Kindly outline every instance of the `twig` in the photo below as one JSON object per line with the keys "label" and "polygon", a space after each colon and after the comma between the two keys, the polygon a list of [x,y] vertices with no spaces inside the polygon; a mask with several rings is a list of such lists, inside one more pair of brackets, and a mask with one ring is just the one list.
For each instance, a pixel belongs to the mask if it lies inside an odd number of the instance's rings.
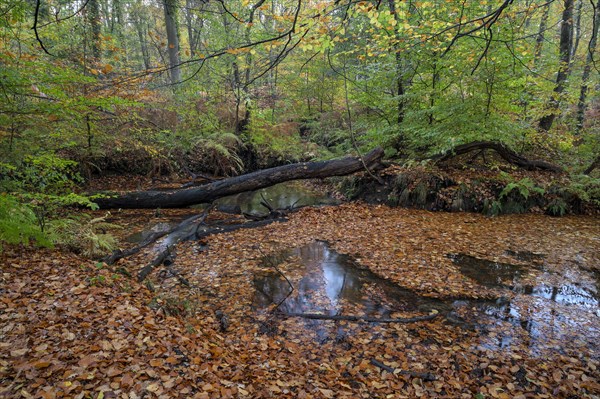
{"label": "twig", "polygon": [[373,358],[369,361],[374,365],[392,374],[400,374],[422,379],[424,381],[434,381],[437,379],[436,376],[430,373],[423,373],[406,370],[399,369],[388,366],[381,362]]}
{"label": "twig", "polygon": [[[272,311],[271,313],[274,314],[275,312],[286,299],[294,292],[294,288],[292,283],[291,282],[287,277],[277,266],[274,262],[269,262],[271,267],[272,266],[275,270],[278,274],[279,274],[285,279],[288,284],[290,288],[290,290],[284,298],[277,303],[275,307]],[[265,257],[267,256],[264,254],[260,248],[258,248],[260,253]]]}
{"label": "twig", "polygon": [[375,318],[363,316],[349,315],[329,315],[313,313],[284,313],[285,316],[292,317],[299,317],[308,319],[346,321],[378,323],[411,323],[430,320],[434,319],[438,315],[437,313],[424,316],[419,316],[408,318]]}

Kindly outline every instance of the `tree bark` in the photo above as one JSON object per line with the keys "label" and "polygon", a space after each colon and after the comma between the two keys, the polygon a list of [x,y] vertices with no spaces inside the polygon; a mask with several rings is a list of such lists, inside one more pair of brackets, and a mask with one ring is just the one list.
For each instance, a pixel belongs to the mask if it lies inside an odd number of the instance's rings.
{"label": "tree bark", "polygon": [[133,192],[110,198],[101,198],[94,201],[103,209],[116,208],[179,208],[197,204],[210,202],[218,198],[247,191],[252,191],[286,181],[294,180],[348,175],[362,170],[366,167],[372,169],[378,165],[384,154],[383,149],[378,147],[361,158],[355,157],[349,157],[326,161],[296,163],[259,171],[218,181],[192,188],[169,191],[147,191]]}
{"label": "tree bark", "polygon": [[503,144],[499,142],[479,141],[461,145],[460,145],[449,151],[431,157],[431,159],[437,162],[444,161],[456,156],[468,153],[473,151],[491,149],[498,153],[503,159],[512,164],[528,169],[536,169],[549,170],[555,172],[561,172],[562,168],[547,162],[539,160],[530,160],[520,155]]}
{"label": "tree bark", "polygon": [[165,21],[168,45],[169,64],[170,68],[171,84],[178,84],[181,80],[179,46],[179,38],[177,20],[177,0],[163,0]]}
{"label": "tree bark", "polygon": [[541,16],[539,28],[535,46],[533,63],[536,68],[541,58],[543,45],[545,38],[545,33],[547,25],[547,22],[551,5],[550,3],[546,5],[545,4],[542,16]]}
{"label": "tree bark", "polygon": [[89,6],[88,17],[89,23],[91,27],[91,50],[94,64],[95,63],[99,62],[101,58],[101,27],[100,10],[98,0],[89,0],[88,5]]}
{"label": "tree bark", "polygon": [[594,13],[592,34],[589,41],[588,49],[584,69],[582,75],[582,80],[577,108],[577,133],[580,133],[584,126],[587,96],[590,75],[594,62],[594,54],[597,43],[597,39],[600,25],[600,0],[594,5]]}
{"label": "tree bark", "polygon": [[564,0],[564,10],[562,16],[560,40],[559,46],[560,52],[560,63],[555,86],[552,97],[548,104],[548,113],[539,120],[539,128],[543,131],[549,131],[552,126],[555,119],[559,114],[560,98],[565,90],[569,72],[570,60],[573,42],[572,43],[573,33],[573,16],[574,0]]}

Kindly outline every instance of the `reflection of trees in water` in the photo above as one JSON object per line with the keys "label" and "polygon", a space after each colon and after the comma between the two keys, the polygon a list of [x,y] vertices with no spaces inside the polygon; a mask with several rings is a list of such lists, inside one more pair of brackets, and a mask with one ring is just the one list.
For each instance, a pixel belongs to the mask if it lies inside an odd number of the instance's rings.
{"label": "reflection of trees in water", "polygon": [[[329,311],[335,314],[342,313],[342,308],[353,305],[361,308],[360,312],[369,315],[387,315],[394,310],[419,311],[427,311],[433,308],[441,309],[448,306],[439,301],[420,297],[413,292],[402,288],[378,276],[366,269],[360,268],[350,257],[341,255],[330,249],[325,242],[316,241],[305,246],[276,255],[265,258],[264,263],[268,265],[278,265],[291,258],[299,258],[294,262],[300,270],[293,271],[302,275],[293,292],[281,305],[281,309],[287,312],[298,313],[310,311]],[[291,292],[288,283],[282,276],[275,272],[258,274],[253,278],[256,291],[253,305],[259,309],[281,301]]]}
{"label": "reflection of trees in water", "polygon": [[300,183],[294,182],[288,182],[275,185],[270,187],[255,191],[241,193],[233,196],[220,199],[217,201],[219,204],[231,206],[239,206],[244,213],[265,213],[265,208],[260,204],[264,197],[272,207],[276,209],[283,209],[294,206],[297,207],[301,206],[322,205],[334,203],[336,201],[325,195],[318,193],[307,188]]}

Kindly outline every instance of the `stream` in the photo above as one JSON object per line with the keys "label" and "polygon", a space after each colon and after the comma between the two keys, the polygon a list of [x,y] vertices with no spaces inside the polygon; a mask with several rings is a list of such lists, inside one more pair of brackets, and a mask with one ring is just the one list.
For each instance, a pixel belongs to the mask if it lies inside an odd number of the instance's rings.
{"label": "stream", "polygon": [[[225,298],[247,282],[235,279],[245,275],[250,291],[250,309],[257,315],[315,313],[331,316],[356,316],[364,318],[406,318],[436,313],[444,325],[480,337],[471,343],[476,350],[503,351],[526,347],[531,354],[542,354],[542,347],[562,351],[561,343],[588,348],[595,354],[600,336],[600,274],[580,252],[557,257],[551,246],[543,245],[540,250],[532,251],[518,245],[519,241],[509,238],[501,253],[502,261],[491,260],[484,256],[453,250],[456,246],[449,241],[440,257],[446,259],[444,268],[456,268],[456,274],[473,287],[473,298],[467,294],[439,296],[429,296],[396,278],[392,281],[365,267],[360,259],[336,252],[326,233],[310,233],[311,225],[298,224],[292,234],[283,222],[276,230],[283,230],[293,243],[293,235],[300,233],[312,235],[313,239],[258,258],[258,266],[245,269],[234,264],[229,272],[221,259],[221,247],[217,244],[202,244],[202,252],[190,243],[191,253],[183,265],[191,265],[201,260],[205,266],[195,266],[187,272],[190,280],[202,287],[214,287]],[[299,183],[294,182],[218,200],[218,207],[259,215],[267,210],[260,203],[266,200],[275,208],[336,204],[334,200]],[[489,224],[510,231],[512,221],[523,216],[492,219],[477,215],[462,214],[426,213],[426,217],[442,232],[440,238],[452,234],[460,234],[476,220],[485,229]],[[295,336],[302,336],[303,329],[320,343],[340,335],[340,327],[336,322],[300,320],[292,326]],[[420,249],[434,237],[430,230],[411,236],[396,235],[399,245],[417,243],[413,250],[418,257]],[[421,228],[422,212],[403,210],[398,223],[405,229],[412,224]],[[167,229],[177,223],[155,223],[129,239],[136,242],[154,232]],[[361,331],[379,331],[383,327],[377,323],[357,323]],[[230,251],[244,245],[236,240],[226,246]],[[469,246],[478,243],[479,237],[468,238]],[[250,240],[250,248],[255,248],[260,239]],[[578,231],[570,226],[561,234]],[[544,242],[545,230],[540,230],[540,242]],[[224,254],[225,259],[233,259],[239,255]],[[482,292],[492,293],[487,296],[476,295]],[[181,273],[186,273],[187,266],[182,266]],[[220,240],[229,241],[225,233]],[[358,233],[348,232],[350,238]]]}

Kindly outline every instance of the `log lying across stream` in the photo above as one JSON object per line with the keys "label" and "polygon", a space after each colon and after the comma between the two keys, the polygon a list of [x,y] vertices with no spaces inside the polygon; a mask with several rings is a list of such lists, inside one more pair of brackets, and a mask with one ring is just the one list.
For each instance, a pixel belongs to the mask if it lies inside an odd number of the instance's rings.
{"label": "log lying across stream", "polygon": [[94,200],[101,209],[128,208],[179,208],[202,203],[207,203],[222,197],[248,191],[252,191],[287,181],[294,180],[348,175],[367,168],[372,169],[379,165],[380,161],[384,154],[383,148],[378,147],[362,157],[348,157],[326,161],[296,163],[263,170],[222,180],[191,188],[168,191],[138,191],[112,197],[101,198]]}

